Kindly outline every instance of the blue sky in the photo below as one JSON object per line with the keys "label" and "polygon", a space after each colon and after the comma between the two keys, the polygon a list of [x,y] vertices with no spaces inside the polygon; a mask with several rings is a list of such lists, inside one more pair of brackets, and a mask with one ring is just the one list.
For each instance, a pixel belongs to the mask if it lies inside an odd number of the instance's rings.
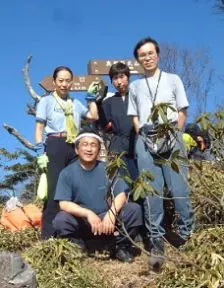
{"label": "blue sky", "polygon": [[[1,74],[0,136],[0,147],[5,147],[11,151],[15,148],[22,148],[21,144],[2,127],[3,122],[15,126],[29,141],[34,142],[34,134],[35,122],[33,117],[26,114],[26,104],[32,101],[25,87],[22,72],[28,54],[34,55],[31,65],[31,78],[34,87],[40,95],[44,91],[37,85],[44,77],[51,74],[56,66],[65,65],[71,67],[75,74],[80,75],[87,74],[87,64],[90,59],[132,58],[132,50],[137,41],[146,36],[150,36],[157,39],[160,44],[164,42],[193,49],[202,48],[209,48],[216,74],[215,83],[209,104],[214,106],[215,96],[221,99],[223,85],[217,76],[224,73],[223,61],[224,57],[224,38],[222,33],[224,26],[224,16],[216,14],[212,8],[212,1],[174,0],[167,1],[163,0],[144,0],[140,1],[120,0],[109,1],[105,0],[92,1],[88,0],[79,1],[69,0],[60,1],[54,0],[1,0],[0,21],[1,53],[0,52]],[[83,98],[82,94],[76,94],[79,98]]]}

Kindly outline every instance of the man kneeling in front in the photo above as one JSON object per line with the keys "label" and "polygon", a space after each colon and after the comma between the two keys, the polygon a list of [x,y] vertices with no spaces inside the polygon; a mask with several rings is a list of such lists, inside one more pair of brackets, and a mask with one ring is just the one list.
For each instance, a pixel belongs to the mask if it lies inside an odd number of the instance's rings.
{"label": "man kneeling in front", "polygon": [[103,143],[103,139],[93,132],[82,132],[75,140],[75,151],[79,158],[63,169],[60,174],[56,189],[55,200],[59,201],[59,205],[61,210],[56,216],[53,223],[57,236],[70,239],[73,243],[78,243],[82,248],[86,249],[86,240],[96,237],[100,240],[106,237],[115,237],[116,248],[115,251],[115,257],[122,262],[132,262],[134,258],[130,251],[131,243],[129,239],[122,233],[114,233],[119,219],[124,225],[128,233],[132,239],[137,235],[139,226],[142,226],[142,214],[140,206],[136,203],[131,203],[127,202],[128,190],[128,186],[122,179],[118,178],[113,189],[113,199],[109,205],[107,200],[108,194],[109,181],[106,171],[106,163],[101,161],[97,160],[100,151],[101,143]]}

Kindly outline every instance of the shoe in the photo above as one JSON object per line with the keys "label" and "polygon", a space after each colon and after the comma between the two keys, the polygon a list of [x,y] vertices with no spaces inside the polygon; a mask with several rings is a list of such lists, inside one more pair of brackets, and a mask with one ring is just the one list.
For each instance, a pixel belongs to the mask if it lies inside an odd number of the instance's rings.
{"label": "shoe", "polygon": [[177,248],[181,247],[182,246],[186,243],[187,239],[184,238],[180,236],[180,235],[173,231],[169,231],[165,236],[166,240],[172,245]]}
{"label": "shoe", "polygon": [[133,256],[135,259],[136,256],[140,256],[141,254],[141,249],[135,246],[135,245],[131,245],[126,248],[128,250],[129,254]]}
{"label": "shoe", "polygon": [[180,252],[186,252],[188,249],[188,241],[190,238],[190,236],[188,236],[185,238],[184,238],[180,236],[179,236],[182,240],[182,241],[178,247],[177,247]]}
{"label": "shoe", "polygon": [[165,259],[164,256],[164,243],[163,239],[160,238],[152,240],[152,243],[153,247],[152,247],[148,263],[149,265],[149,269],[154,271],[155,272],[160,272],[163,265]]}
{"label": "shoe", "polygon": [[71,237],[68,237],[68,239],[71,243],[76,244],[83,253],[86,252],[87,252],[87,247],[83,239]]}
{"label": "shoe", "polygon": [[144,237],[142,242],[143,242],[144,249],[148,252],[150,252],[153,246],[151,240],[150,241],[150,236],[146,237]]}
{"label": "shoe", "polygon": [[130,254],[130,253],[127,249],[123,248],[117,248],[116,252],[115,253],[115,258],[120,261],[126,263],[132,263],[134,260],[134,256]]}

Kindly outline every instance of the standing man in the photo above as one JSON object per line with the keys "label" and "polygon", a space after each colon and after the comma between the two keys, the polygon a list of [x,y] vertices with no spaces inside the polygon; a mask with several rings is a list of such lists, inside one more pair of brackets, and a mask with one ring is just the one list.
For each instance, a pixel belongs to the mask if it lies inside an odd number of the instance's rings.
{"label": "standing man", "polygon": [[127,166],[127,168],[133,180],[135,180],[138,174],[137,169],[137,162],[135,158],[134,148],[135,144],[135,138],[136,134],[133,126],[132,117],[127,115],[128,103],[128,91],[130,72],[129,67],[125,64],[121,62],[116,62],[118,63],[112,65],[109,72],[109,75],[111,82],[117,91],[114,96],[111,97],[103,102],[103,109],[107,124],[111,122],[113,134],[108,151],[113,152],[120,153],[124,151],[126,154],[123,158]]}
{"label": "standing man", "polygon": [[[97,160],[101,145],[103,142],[102,138],[92,132],[83,132],[75,139],[75,150],[79,159],[72,163],[61,172],[57,185],[55,200],[59,201],[59,205],[61,210],[56,216],[53,223],[56,233],[59,237],[65,237],[85,248],[85,240],[96,237],[100,242],[103,236],[113,236],[119,219],[124,225],[130,237],[134,238],[138,234],[138,229],[142,224],[141,207],[136,203],[127,203],[127,193],[128,185],[121,179],[117,179],[113,186],[113,198],[108,191],[110,183],[106,173],[106,163]],[[128,251],[131,243],[127,237],[122,233],[115,237],[116,245],[115,257],[119,260],[125,262],[133,262],[133,255]],[[108,201],[109,197],[113,200]]]}
{"label": "standing man", "polygon": [[[187,167],[181,164],[180,173],[175,172],[171,167],[169,163],[163,164],[159,164],[154,161],[157,159],[169,159],[171,154],[176,150],[180,150],[182,154],[185,154],[182,138],[182,132],[187,116],[187,109],[189,105],[183,84],[181,80],[177,75],[161,71],[158,66],[160,51],[158,43],[153,38],[145,38],[137,43],[134,49],[134,55],[136,59],[144,69],[145,75],[141,78],[131,83],[129,90],[129,98],[128,115],[132,116],[136,132],[138,135],[136,146],[136,150],[139,172],[140,173],[144,170],[148,170],[154,175],[155,179],[151,184],[160,195],[146,196],[143,203],[144,211],[144,220],[150,242],[151,254],[149,261],[150,268],[156,270],[160,269],[164,261],[164,239],[165,231],[162,225],[164,215],[163,200],[163,189],[165,183],[174,200],[177,217],[177,224],[182,244],[189,238],[192,228],[192,215],[191,202],[189,196],[189,188],[186,181],[187,171]],[[158,150],[157,141],[150,147],[148,144],[151,140],[150,136],[156,132],[155,124],[150,118],[153,107],[160,103],[169,103],[173,109],[168,108],[167,113],[167,119],[178,129],[173,140],[166,138],[165,143],[170,148],[165,151]],[[159,117],[156,124],[157,129],[164,121]]]}

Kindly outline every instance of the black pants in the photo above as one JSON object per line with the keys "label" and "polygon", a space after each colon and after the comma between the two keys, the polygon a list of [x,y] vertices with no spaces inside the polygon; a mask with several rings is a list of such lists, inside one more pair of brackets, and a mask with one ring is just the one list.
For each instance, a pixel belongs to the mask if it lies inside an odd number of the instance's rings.
{"label": "black pants", "polygon": [[[77,243],[84,248],[86,248],[85,241],[97,237],[98,240],[105,239],[105,235],[99,236],[94,236],[91,231],[91,227],[87,220],[83,218],[74,217],[74,216],[64,211],[60,211],[56,216],[53,222],[53,225],[55,229],[56,234],[58,237],[67,238],[71,240],[72,242]],[[142,226],[142,210],[140,206],[136,203],[127,203],[124,207],[119,214],[119,218],[123,223],[130,237],[134,239],[138,233],[138,229]],[[115,241],[117,246],[129,245],[131,243],[128,239],[123,233],[119,233],[119,235],[115,236]],[[102,213],[98,215],[102,220],[106,213]]]}
{"label": "black pants", "polygon": [[65,142],[66,140],[65,138],[55,137],[52,136],[47,138],[46,145],[46,152],[49,159],[47,174],[48,186],[48,198],[44,204],[43,214],[42,219],[42,239],[47,239],[54,235],[54,230],[52,225],[52,221],[55,217],[59,210],[58,202],[54,201],[55,191],[59,175],[62,169],[66,167],[71,160],[75,158],[74,144],[69,144]]}

